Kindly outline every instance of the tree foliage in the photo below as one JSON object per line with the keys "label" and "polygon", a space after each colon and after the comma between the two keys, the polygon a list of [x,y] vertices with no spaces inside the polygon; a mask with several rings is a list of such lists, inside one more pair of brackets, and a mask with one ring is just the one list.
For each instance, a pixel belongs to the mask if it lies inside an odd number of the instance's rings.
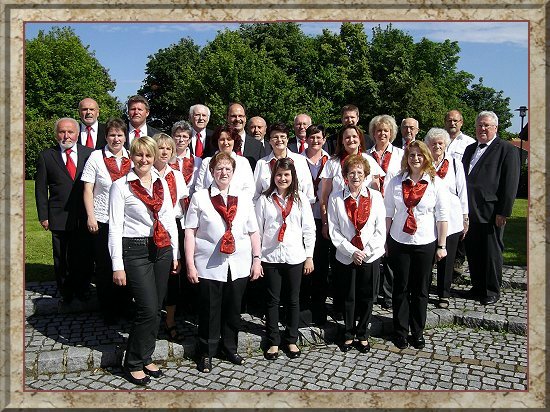
{"label": "tree foliage", "polygon": [[89,50],[89,46],[84,46],[79,38],[70,27],[55,27],[49,32],[40,31],[36,38],[26,41],[25,48],[25,107],[27,120],[50,119],[66,116],[78,118],[78,102],[87,96],[96,100],[100,107],[100,113],[101,119],[120,114],[120,103],[108,93],[114,91],[116,84],[110,77],[107,71],[94,56],[94,52]]}

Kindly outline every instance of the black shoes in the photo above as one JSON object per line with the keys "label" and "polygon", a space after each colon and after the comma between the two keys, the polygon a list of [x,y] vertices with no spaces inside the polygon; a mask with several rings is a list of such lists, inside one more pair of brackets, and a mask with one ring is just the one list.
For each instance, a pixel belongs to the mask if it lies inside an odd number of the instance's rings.
{"label": "black shoes", "polygon": [[292,351],[289,349],[287,349],[287,356],[291,359],[293,359],[297,358],[301,355],[301,351],[299,348],[298,351]]}
{"label": "black shoes", "polygon": [[362,341],[358,341],[356,346],[360,353],[365,353],[369,352],[371,348],[369,343],[368,340],[366,345],[365,345],[360,342]]}
{"label": "black shoes", "polygon": [[411,346],[412,346],[416,349],[423,349],[425,346],[425,338],[424,340],[423,336],[417,337],[410,336],[409,338],[409,342]]}
{"label": "black shoes", "polygon": [[408,347],[408,343],[406,338],[402,336],[396,336],[393,341],[394,345],[399,349],[404,349]]}
{"label": "black shoes", "polygon": [[155,378],[159,378],[165,374],[160,369],[156,370],[151,370],[145,367],[144,366],[143,371],[144,373],[149,376]]}
{"label": "black shoes", "polygon": [[480,303],[483,305],[489,305],[494,304],[498,302],[499,298],[498,296],[488,296],[480,299]]}
{"label": "black shoes", "polygon": [[236,353],[234,354],[222,353],[222,358],[227,360],[236,365],[243,365],[245,361],[243,357]]}
{"label": "black shoes", "polygon": [[198,363],[197,368],[199,371],[205,373],[209,373],[212,369],[212,358],[207,356],[203,355],[200,359]]}
{"label": "black shoes", "polygon": [[266,360],[270,360],[270,361],[278,359],[279,353],[279,351],[271,353],[266,350],[264,353],[264,357]]}
{"label": "black shoes", "polygon": [[350,351],[353,347],[353,342],[349,343],[348,343],[343,342],[340,346],[341,351],[345,353]]}
{"label": "black shoes", "polygon": [[135,378],[131,373],[129,370],[125,369],[124,372],[125,378],[131,383],[136,384],[134,385],[144,386],[148,384],[151,380],[151,378],[147,375],[142,378]]}

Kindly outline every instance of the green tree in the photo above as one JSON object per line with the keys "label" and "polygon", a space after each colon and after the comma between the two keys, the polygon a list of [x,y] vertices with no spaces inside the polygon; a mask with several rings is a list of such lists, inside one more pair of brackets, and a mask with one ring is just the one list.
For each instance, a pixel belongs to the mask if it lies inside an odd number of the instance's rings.
{"label": "green tree", "polygon": [[25,48],[25,106],[27,120],[49,119],[67,116],[78,118],[78,102],[87,96],[96,100],[100,107],[100,118],[104,120],[112,116],[120,115],[120,103],[108,93],[114,91],[116,84],[110,77],[107,69],[103,67],[95,57],[94,52],[89,50],[89,46],[84,46],[79,38],[70,27],[53,27],[49,33],[39,32],[36,38],[26,41]]}

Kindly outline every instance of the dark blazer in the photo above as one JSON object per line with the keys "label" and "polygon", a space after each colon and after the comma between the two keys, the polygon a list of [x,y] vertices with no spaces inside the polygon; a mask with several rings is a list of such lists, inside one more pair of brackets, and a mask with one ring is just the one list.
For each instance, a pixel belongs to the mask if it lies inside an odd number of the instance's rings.
{"label": "dark blazer", "polygon": [[[148,136],[152,137],[154,135],[161,132],[161,131],[155,128],[154,128],[148,124],[146,124],[147,126],[147,132]],[[127,125],[125,148],[129,149],[129,143],[130,145],[129,139],[130,141],[129,136],[130,125],[128,122]]]}
{"label": "dark blazer", "polygon": [[247,158],[250,164],[253,171],[254,171],[257,161],[261,158],[265,156],[265,150],[262,144],[252,136],[247,133],[245,136],[245,145],[244,149],[243,156]]}
{"label": "dark blazer", "polygon": [[470,162],[477,146],[477,142],[466,147],[462,160],[466,177],[470,221],[478,223],[494,223],[495,215],[510,216],[517,191],[520,171],[518,149],[510,143],[496,136],[492,142],[470,172],[468,173]]}
{"label": "dark blazer", "polygon": [[[95,149],[99,149],[104,147],[107,144],[106,139],[106,135],[105,124],[103,123],[98,123],[98,127],[97,138],[95,146]],[[81,121],[79,124],[80,130],[79,128],[79,133],[81,129],[82,131],[82,125],[84,125]]]}
{"label": "dark blazer", "polygon": [[[214,155],[218,150],[218,143],[216,142],[212,142],[211,139],[212,134],[213,135],[214,131],[209,129],[206,129],[206,134],[205,141],[202,158],[210,157]],[[191,154],[195,154],[195,149],[193,146],[192,142],[190,142],[189,147]]]}
{"label": "dark blazer", "polygon": [[85,164],[93,149],[87,147],[77,143],[77,172],[74,182],[70,177],[62,157],[59,145],[44,150],[39,154],[35,182],[35,197],[39,221],[49,220],[49,229],[59,231],[76,229],[79,225],[86,224],[87,217],[83,201],[83,183],[80,179]]}

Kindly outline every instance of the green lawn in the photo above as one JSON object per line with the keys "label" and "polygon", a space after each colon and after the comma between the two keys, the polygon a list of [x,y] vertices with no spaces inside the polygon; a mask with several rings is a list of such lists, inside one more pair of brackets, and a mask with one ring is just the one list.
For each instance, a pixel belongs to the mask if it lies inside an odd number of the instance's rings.
{"label": "green lawn", "polygon": [[[35,204],[34,189],[34,181],[25,181],[25,188],[25,275],[27,281],[33,281],[54,280],[53,263],[51,247],[51,234],[42,228],[38,221]],[[526,266],[527,260],[527,199],[516,199],[512,216],[507,221],[504,237],[505,246],[504,259],[505,264],[512,265]]]}

